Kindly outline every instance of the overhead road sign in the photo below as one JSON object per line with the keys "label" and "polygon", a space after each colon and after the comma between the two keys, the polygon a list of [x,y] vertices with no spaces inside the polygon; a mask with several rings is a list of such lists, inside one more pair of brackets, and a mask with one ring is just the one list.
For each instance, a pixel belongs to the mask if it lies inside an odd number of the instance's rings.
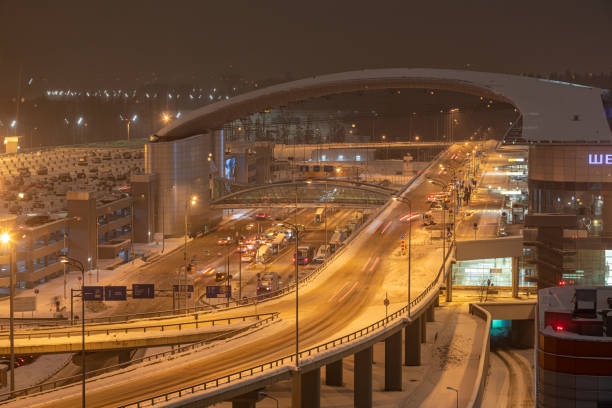
{"label": "overhead road sign", "polygon": [[231,296],[231,286],[227,285],[216,285],[214,286],[207,286],[206,289],[206,297],[209,298],[230,298]]}
{"label": "overhead road sign", "polygon": [[153,299],[155,296],[155,289],[154,284],[132,284],[132,295],[133,299]]}
{"label": "overhead road sign", "polygon": [[103,301],[104,299],[104,287],[102,286],[83,286],[83,291],[82,289],[83,297],[84,301]]}
{"label": "overhead road sign", "polygon": [[106,301],[123,301],[127,300],[127,290],[126,286],[104,286],[104,297]]}

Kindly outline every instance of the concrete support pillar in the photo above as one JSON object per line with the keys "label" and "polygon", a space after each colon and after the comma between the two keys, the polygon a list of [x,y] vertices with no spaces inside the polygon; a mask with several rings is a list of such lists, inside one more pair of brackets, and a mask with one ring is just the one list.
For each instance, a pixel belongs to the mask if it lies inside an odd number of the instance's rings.
{"label": "concrete support pillar", "polygon": [[301,372],[295,374],[292,379],[292,399],[291,408],[320,408],[320,386],[321,382],[320,377],[320,369],[316,369],[305,373]]}
{"label": "concrete support pillar", "polygon": [[429,322],[433,322],[435,319],[435,312],[434,305],[432,304],[427,308],[426,315],[426,321]]}
{"label": "concrete support pillar", "polygon": [[342,359],[337,361],[326,365],[326,370],[325,374],[326,378],[325,384],[329,386],[343,386],[343,364]]}
{"label": "concrete support pillar", "polygon": [[359,352],[354,355],[354,408],[372,408],[372,362],[371,358],[372,354],[371,347]]}
{"label": "concrete support pillar", "polygon": [[419,319],[421,327],[421,343],[426,343],[427,335],[427,331],[426,320],[424,316],[422,314],[421,317]]}
{"label": "concrete support pillar", "polygon": [[402,334],[401,329],[394,334],[386,339],[385,340],[385,391],[402,391],[402,377],[401,356]]}
{"label": "concrete support pillar", "polygon": [[434,305],[435,307],[439,307],[439,300],[440,292],[438,291],[437,295],[434,300]]}
{"label": "concrete support pillar", "polygon": [[519,277],[518,262],[518,258],[513,256],[512,261],[512,297],[517,298],[518,298],[519,286]]}
{"label": "concrete support pillar", "polygon": [[405,327],[405,345],[404,343],[405,365],[408,366],[417,366],[421,364],[421,324],[419,320],[415,320],[409,324]]}

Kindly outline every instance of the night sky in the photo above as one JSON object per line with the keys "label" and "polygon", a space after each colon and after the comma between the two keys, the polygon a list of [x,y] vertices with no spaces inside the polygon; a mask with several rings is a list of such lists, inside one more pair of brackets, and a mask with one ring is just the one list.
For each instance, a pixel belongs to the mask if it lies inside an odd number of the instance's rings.
{"label": "night sky", "polygon": [[16,94],[17,74],[21,64],[25,78],[33,77],[39,85],[90,88],[98,86],[132,86],[156,80],[170,82],[212,81],[227,70],[251,79],[289,78],[354,69],[382,67],[427,67],[462,68],[511,73],[564,71],[568,69],[580,72],[612,72],[612,0],[525,0],[503,1],[480,0],[364,1],[254,1],[62,0],[0,0],[0,95]]}

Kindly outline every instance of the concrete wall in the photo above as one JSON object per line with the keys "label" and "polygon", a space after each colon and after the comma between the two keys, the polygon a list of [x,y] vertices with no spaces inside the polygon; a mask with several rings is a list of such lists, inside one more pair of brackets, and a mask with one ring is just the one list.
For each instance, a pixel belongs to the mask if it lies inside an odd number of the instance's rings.
{"label": "concrete wall", "polygon": [[[208,156],[222,160],[223,155],[219,153],[220,146],[222,139],[219,132],[213,132],[175,141],[150,143],[145,146],[145,172],[158,175],[156,208],[158,208],[156,224],[156,232],[163,232],[167,235],[182,235],[184,231],[184,219],[187,208],[190,227],[190,231],[196,231],[215,224],[221,217],[221,210],[210,210],[209,205],[211,194],[211,186],[210,179],[218,174],[223,164],[208,160]],[[192,207],[186,205],[192,195],[198,196],[198,204]]]}
{"label": "concrete wall", "polygon": [[156,177],[152,174],[147,174],[143,175],[135,175],[131,177],[132,192],[132,196],[134,200],[134,218],[133,216],[134,240],[135,243],[147,243],[152,241],[155,230],[155,223],[154,225],[156,210],[155,203],[156,191]]}
{"label": "concrete wall", "polygon": [[[590,183],[603,182],[608,183],[612,182],[612,145],[597,144],[599,145],[531,145],[529,151],[529,179],[557,182],[583,182]],[[593,161],[603,159],[603,164],[589,164],[589,153]],[[608,159],[606,165],[606,155],[610,155]]]}
{"label": "concrete wall", "polygon": [[461,241],[456,242],[457,247],[456,256],[456,260],[460,261],[478,259],[484,259],[508,257],[518,257],[522,256],[523,242],[522,236],[510,237]]}
{"label": "concrete wall", "polygon": [[68,212],[70,217],[79,217],[78,221],[74,220],[70,222],[69,229],[69,240],[68,244],[70,256],[78,260],[82,263],[86,270],[95,267],[97,261],[96,248],[96,201],[92,193],[86,192],[68,192],[66,196],[68,205]]}

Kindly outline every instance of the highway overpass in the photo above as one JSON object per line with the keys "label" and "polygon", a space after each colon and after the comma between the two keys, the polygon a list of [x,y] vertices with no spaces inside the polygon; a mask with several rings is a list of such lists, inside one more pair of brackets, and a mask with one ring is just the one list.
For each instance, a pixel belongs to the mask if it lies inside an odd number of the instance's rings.
{"label": "highway overpass", "polygon": [[[341,357],[354,353],[363,359],[359,379],[363,393],[355,398],[371,403],[371,383],[368,389],[367,374],[371,363],[366,357],[373,342],[384,340],[389,345],[394,367],[389,377],[390,390],[398,385],[397,364],[401,364],[402,335],[405,331],[406,364],[420,364],[420,343],[425,320],[433,318],[433,309],[449,265],[441,267],[443,257],[449,262],[450,252],[446,242],[436,241],[413,248],[410,287],[410,316],[407,315],[407,257],[400,254],[401,235],[407,233],[409,225],[400,219],[409,211],[405,200],[411,200],[413,211],[425,211],[430,207],[424,196],[439,189],[421,176],[417,178],[398,201],[390,200],[352,240],[318,275],[300,288],[299,305],[299,349],[305,366],[299,373],[292,370],[295,365],[295,300],[293,296],[284,296],[258,304],[259,312],[278,312],[284,324],[262,330],[259,334],[228,342],[227,346],[200,353],[190,353],[190,357],[160,362],[153,366],[137,368],[137,374],[116,375],[89,380],[88,393],[88,407],[119,406],[142,400],[142,406],[151,404],[149,398],[157,397],[174,399],[179,396],[173,391],[190,386],[209,382],[208,390],[217,389],[214,394],[194,395],[192,390],[181,394],[193,394],[200,405],[231,397],[222,386],[228,374],[239,373],[231,377],[232,393],[248,392],[254,380],[250,374],[261,370],[264,381],[277,381],[277,370],[283,370],[294,378],[302,392],[296,406],[308,407],[308,399],[316,395],[316,388],[310,388],[318,366],[340,364]],[[80,402],[79,388],[69,388],[13,401],[9,406],[78,406]],[[440,177],[438,163],[447,168],[463,166],[464,157],[443,153],[426,172],[433,171]],[[386,295],[390,298],[392,311],[388,320],[381,316],[380,308]],[[412,223],[413,234],[427,234],[419,223]],[[214,316],[220,318],[236,311],[220,311]],[[461,148],[454,145],[451,150],[457,153]],[[181,406],[183,400],[178,399],[175,406]],[[401,385],[401,369],[398,380]]]}

